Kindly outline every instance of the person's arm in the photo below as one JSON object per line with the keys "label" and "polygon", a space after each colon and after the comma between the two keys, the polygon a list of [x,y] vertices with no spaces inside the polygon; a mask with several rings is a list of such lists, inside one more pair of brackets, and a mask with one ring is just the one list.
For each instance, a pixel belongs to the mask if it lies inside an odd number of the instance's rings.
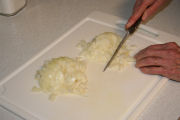
{"label": "person's arm", "polygon": [[168,78],[173,80],[178,81],[180,82],[180,46],[173,42],[169,42],[171,43],[162,44],[152,45],[142,50],[135,55],[136,63],[136,67],[138,68],[144,73],[148,74],[161,75]]}
{"label": "person's arm", "polygon": [[140,16],[142,15],[142,21],[144,21],[155,13],[157,12],[160,7],[161,6],[168,2],[170,0],[136,0],[136,2],[133,9],[133,13],[131,17],[129,19],[125,27],[126,27],[126,29],[133,25]]}

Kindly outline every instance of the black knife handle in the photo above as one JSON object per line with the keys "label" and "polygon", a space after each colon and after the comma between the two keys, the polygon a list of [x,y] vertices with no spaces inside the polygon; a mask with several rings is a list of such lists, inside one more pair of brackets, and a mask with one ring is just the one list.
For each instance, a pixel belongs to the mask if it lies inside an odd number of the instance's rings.
{"label": "black knife handle", "polygon": [[129,34],[133,34],[138,27],[142,20],[142,14],[139,19],[138,17],[138,19],[131,27],[127,29],[129,32]]}

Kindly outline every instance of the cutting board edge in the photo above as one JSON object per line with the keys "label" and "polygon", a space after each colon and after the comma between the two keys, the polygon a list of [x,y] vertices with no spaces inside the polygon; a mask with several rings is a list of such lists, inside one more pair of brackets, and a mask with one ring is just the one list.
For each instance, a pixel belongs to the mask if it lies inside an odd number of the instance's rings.
{"label": "cutting board edge", "polygon": [[152,91],[148,94],[146,96],[143,101],[136,109],[128,118],[128,120],[139,120],[137,119],[141,116],[139,115],[142,115],[143,111],[149,106],[152,101],[160,91],[167,82],[168,80],[168,79],[164,77],[157,83],[156,87],[155,85],[153,89],[152,87]]}

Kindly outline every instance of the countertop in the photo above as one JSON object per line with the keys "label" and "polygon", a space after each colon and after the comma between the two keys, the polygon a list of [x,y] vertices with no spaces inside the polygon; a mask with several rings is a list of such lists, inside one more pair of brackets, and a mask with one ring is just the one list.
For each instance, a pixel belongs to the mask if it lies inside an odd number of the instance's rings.
{"label": "countertop", "polygon": [[[6,76],[14,71],[23,64],[36,54],[58,38],[64,33],[70,29],[74,25],[94,11],[99,11],[121,17],[121,18],[128,19],[131,14],[132,10],[135,0],[52,0],[29,0],[27,6],[15,16],[9,17],[0,16],[0,80]],[[151,103],[140,117],[140,120],[176,120],[180,115],[180,83],[169,80],[165,87],[161,91],[157,97],[153,99],[152,103]],[[147,25],[174,35],[180,37],[180,13],[179,15],[180,7],[180,0],[172,0],[167,7],[162,10],[146,23],[145,24]],[[13,114],[0,107],[0,120],[23,120]]]}

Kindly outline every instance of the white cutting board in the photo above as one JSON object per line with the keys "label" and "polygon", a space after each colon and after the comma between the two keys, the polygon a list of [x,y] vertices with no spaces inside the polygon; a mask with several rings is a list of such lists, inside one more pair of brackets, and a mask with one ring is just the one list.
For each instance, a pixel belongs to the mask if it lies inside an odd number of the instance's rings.
{"label": "white cutting board", "polygon": [[[122,72],[118,72],[107,70],[106,72],[102,72],[104,65],[100,64],[92,63],[88,65],[87,73],[89,82],[88,83],[88,97],[83,97],[76,95],[67,95],[59,96],[55,102],[48,101],[48,96],[42,93],[32,93],[31,90],[33,86],[37,84],[34,78],[36,72],[46,60],[57,57],[64,56],[74,57],[78,55],[79,51],[76,47],[76,44],[81,40],[91,41],[98,34],[105,32],[115,32],[123,36],[124,32],[124,20],[117,17],[98,12],[95,12],[90,15],[46,48],[13,73],[5,78],[0,84],[0,105],[17,115],[29,120],[125,120],[136,119],[140,113],[142,113],[144,109],[168,79],[154,75],[145,75],[135,68],[133,63]],[[154,30],[151,28],[141,25],[140,28],[133,36],[129,37],[128,44],[136,45],[136,47],[133,54],[142,49],[152,44],[167,42],[171,39],[178,40],[178,38],[160,31]]]}

